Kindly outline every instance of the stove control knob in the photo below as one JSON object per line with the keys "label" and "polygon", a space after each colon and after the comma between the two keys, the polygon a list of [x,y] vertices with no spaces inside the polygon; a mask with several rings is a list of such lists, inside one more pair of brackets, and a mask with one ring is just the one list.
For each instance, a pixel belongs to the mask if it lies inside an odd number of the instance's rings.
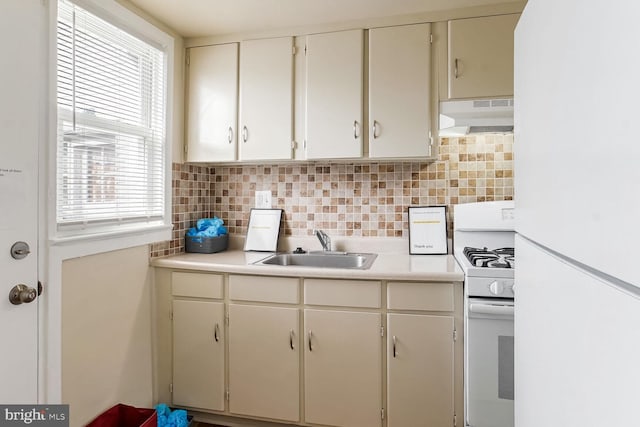
{"label": "stove control knob", "polygon": [[504,291],[504,286],[501,282],[497,281],[493,281],[489,286],[489,289],[492,294],[497,296],[502,294]]}

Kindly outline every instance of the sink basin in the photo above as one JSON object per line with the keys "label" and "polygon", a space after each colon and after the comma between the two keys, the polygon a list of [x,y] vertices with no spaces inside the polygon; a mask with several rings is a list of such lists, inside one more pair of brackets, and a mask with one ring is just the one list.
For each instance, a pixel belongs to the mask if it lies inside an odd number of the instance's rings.
{"label": "sink basin", "polygon": [[296,254],[287,253],[289,254],[275,254],[257,262],[254,264],[266,265],[295,266],[321,268],[356,269],[369,269],[378,255],[374,254],[366,253],[318,253]]}

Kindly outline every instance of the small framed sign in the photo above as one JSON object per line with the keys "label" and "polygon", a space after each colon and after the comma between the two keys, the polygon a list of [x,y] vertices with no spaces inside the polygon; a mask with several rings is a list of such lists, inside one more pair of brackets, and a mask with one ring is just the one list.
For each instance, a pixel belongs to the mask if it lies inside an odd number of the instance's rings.
{"label": "small framed sign", "polygon": [[408,207],[409,234],[409,252],[411,255],[422,254],[447,254],[447,235],[446,212],[446,206],[428,206],[424,207]]}
{"label": "small framed sign", "polygon": [[251,208],[244,249],[246,251],[259,251],[276,252],[280,228],[282,213],[282,209],[259,209]]}

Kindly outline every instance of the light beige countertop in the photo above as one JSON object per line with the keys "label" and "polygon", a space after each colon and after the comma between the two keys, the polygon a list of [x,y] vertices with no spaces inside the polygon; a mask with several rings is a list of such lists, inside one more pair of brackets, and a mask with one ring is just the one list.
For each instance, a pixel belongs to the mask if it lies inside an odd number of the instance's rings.
{"label": "light beige countertop", "polygon": [[[346,239],[335,244],[339,251],[378,253],[377,258],[369,270],[267,265],[259,265],[253,264],[273,254],[266,252],[244,252],[237,241],[232,243],[229,250],[213,254],[188,253],[162,258],[153,259],[150,264],[155,267],[227,273],[295,277],[353,279],[360,279],[461,282],[464,278],[463,273],[452,255],[411,255],[407,253],[408,243],[402,239],[395,239],[391,242],[380,239],[372,239],[363,243],[356,241],[345,243]],[[307,239],[297,240],[279,244],[279,250],[287,251],[298,246],[317,251],[317,241]]]}

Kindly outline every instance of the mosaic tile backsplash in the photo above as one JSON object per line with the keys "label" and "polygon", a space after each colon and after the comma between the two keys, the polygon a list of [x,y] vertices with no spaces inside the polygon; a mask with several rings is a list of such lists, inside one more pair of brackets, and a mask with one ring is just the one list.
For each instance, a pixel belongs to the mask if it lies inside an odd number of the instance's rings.
{"label": "mosaic tile backsplash", "polygon": [[173,255],[184,252],[184,236],[189,227],[193,226],[198,219],[211,216],[210,167],[175,163],[172,166],[172,216],[173,225],[172,240],[151,244],[150,253],[151,258]]}
{"label": "mosaic tile backsplash", "polygon": [[416,162],[378,162],[336,163],[306,162],[275,165],[229,165],[208,167],[174,164],[174,233],[172,241],[152,245],[152,257],[175,254],[184,251],[184,232],[200,217],[212,214],[223,219],[232,234],[245,235],[250,208],[254,206],[254,191],[266,190],[272,191],[273,208],[284,208],[283,234],[287,236],[310,236],[314,228],[319,228],[334,236],[387,237],[406,237],[408,232],[407,206],[446,205],[448,209],[448,228],[451,232],[452,205],[479,201],[508,200],[513,198],[513,135],[480,135],[459,138],[443,138],[440,143],[438,160],[432,163]]}

